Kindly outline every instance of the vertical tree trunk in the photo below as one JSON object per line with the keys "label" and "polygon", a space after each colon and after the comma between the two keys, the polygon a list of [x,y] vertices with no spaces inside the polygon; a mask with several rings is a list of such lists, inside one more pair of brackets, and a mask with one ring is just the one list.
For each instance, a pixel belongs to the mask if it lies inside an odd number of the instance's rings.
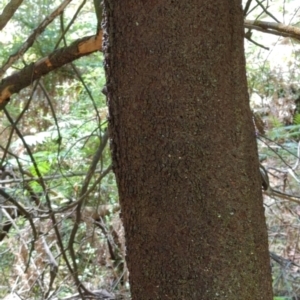
{"label": "vertical tree trunk", "polygon": [[243,43],[243,18],[240,0],[189,0],[150,0],[146,1],[128,0],[117,1],[104,0],[106,9],[104,49],[110,122],[110,131],[114,170],[117,180],[127,243],[127,260],[130,273],[131,292],[133,300],[154,299],[181,299],[210,300],[217,299],[246,300],[254,299],[271,300],[272,296],[266,227],[263,208],[255,137],[248,100]]}

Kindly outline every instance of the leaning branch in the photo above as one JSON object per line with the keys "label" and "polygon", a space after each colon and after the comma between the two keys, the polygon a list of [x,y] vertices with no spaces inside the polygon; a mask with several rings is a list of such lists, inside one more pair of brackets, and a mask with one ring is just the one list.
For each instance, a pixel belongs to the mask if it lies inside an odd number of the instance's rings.
{"label": "leaning branch", "polygon": [[0,30],[2,30],[6,25],[7,24],[23,1],[24,0],[11,0],[6,6],[3,10],[2,14],[0,16]]}
{"label": "leaning branch", "polygon": [[102,33],[101,31],[96,35],[82,38],[74,42],[69,46],[62,48],[56,50],[48,56],[41,59],[35,63],[33,63],[25,67],[20,71],[9,76],[2,80],[0,84],[0,110],[4,108],[8,102],[12,94],[17,93],[34,82],[34,80],[38,79],[52,71],[83,56],[85,56],[97,51],[102,51]]}
{"label": "leaning branch", "polygon": [[11,55],[5,64],[1,67],[0,72],[0,78],[2,78],[5,73],[12,65],[15,62],[31,47],[36,39],[45,29],[56,17],[62,13],[65,8],[72,0],[64,0],[64,2],[60,4],[60,6],[40,23],[39,25],[27,39],[25,43],[21,46],[17,52]]}
{"label": "leaning branch", "polygon": [[287,25],[281,24],[283,23],[267,22],[256,20],[244,20],[244,24],[245,28],[257,30],[266,33],[280,36],[285,37],[289,37],[300,41],[300,28],[293,26]]}

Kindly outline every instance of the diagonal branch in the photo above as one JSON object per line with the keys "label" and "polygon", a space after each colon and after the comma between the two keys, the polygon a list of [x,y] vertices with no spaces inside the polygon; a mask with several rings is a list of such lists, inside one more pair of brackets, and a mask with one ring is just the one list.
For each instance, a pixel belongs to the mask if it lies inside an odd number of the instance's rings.
{"label": "diagonal branch", "polygon": [[26,41],[15,54],[12,54],[4,65],[1,67],[0,72],[0,78],[2,78],[7,69],[11,67],[13,63],[19,59],[33,44],[36,39],[45,29],[55,18],[57,16],[61,14],[65,8],[72,0],[65,0],[60,6],[56,8],[56,10],[46,17],[27,39]]}
{"label": "diagonal branch", "polygon": [[266,9],[268,8],[265,8],[262,4],[263,1],[261,2],[257,0],[256,0],[257,4],[262,8],[265,13],[278,23],[280,23],[280,21],[273,15]]}
{"label": "diagonal branch", "polygon": [[247,0],[247,2],[245,6],[244,5],[243,13],[244,17],[248,15],[247,14],[249,10],[252,0]]}
{"label": "diagonal branch", "polygon": [[245,28],[253,29],[267,33],[280,36],[293,38],[300,41],[300,28],[299,28],[295,26],[285,25],[281,23],[270,22],[266,22],[257,20],[244,20],[244,24]]}
{"label": "diagonal branch", "polygon": [[23,1],[24,0],[11,0],[6,6],[3,10],[2,14],[0,16],[0,30],[2,30],[6,25],[7,24]]}
{"label": "diagonal branch", "polygon": [[11,95],[17,93],[34,82],[34,80],[38,79],[52,71],[83,56],[88,55],[94,52],[102,50],[102,31],[97,35],[85,37],[74,42],[71,45],[64,48],[57,49],[48,56],[43,58],[38,61],[27,66],[20,71],[9,76],[2,80],[0,84],[0,110],[4,108],[8,102]]}

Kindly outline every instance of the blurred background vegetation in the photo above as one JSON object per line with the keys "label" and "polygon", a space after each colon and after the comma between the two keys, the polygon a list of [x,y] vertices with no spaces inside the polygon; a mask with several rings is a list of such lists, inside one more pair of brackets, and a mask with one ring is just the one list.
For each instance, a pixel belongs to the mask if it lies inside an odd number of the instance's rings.
{"label": "blurred background vegetation", "polygon": [[[114,176],[112,172],[107,133],[107,114],[106,99],[102,92],[105,82],[101,51],[97,51],[61,67],[36,81],[11,97],[10,102],[0,114],[0,257],[0,299],[66,299],[129,299],[128,272],[126,268],[124,234],[119,215],[118,194]],[[245,50],[249,91],[261,163],[267,172],[271,188],[264,191],[265,209],[269,233],[270,263],[272,268],[275,299],[300,299],[300,220],[300,179],[299,175],[300,137],[300,101],[299,40],[282,35],[268,34],[245,27]],[[28,37],[63,1],[29,0],[23,2],[0,33],[0,74],[5,78],[61,48],[83,37],[96,34],[97,24],[94,1],[70,2],[62,12],[35,39],[33,45],[6,70],[3,69],[9,58],[23,46]],[[295,0],[254,1],[244,1],[244,8],[249,3],[246,19],[282,23],[298,28],[300,17],[300,4]],[[0,12],[13,1],[3,0],[0,4]]]}

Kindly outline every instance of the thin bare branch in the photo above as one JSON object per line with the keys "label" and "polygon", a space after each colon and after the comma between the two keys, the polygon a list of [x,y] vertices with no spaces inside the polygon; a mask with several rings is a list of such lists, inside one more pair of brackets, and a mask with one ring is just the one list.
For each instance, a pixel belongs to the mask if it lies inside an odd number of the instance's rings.
{"label": "thin bare branch", "polygon": [[[47,192],[47,187],[43,177],[41,173],[37,163],[33,156],[32,152],[30,148],[24,139],[24,138],[21,132],[14,122],[12,118],[6,109],[4,109],[4,112],[7,118],[11,124],[14,128],[18,136],[21,140],[28,154],[33,165],[33,167],[39,179],[39,182],[42,189],[44,193],[46,202],[47,205],[49,210],[50,218],[54,226],[54,229],[59,247],[60,247],[62,255],[68,268],[71,273],[73,273],[73,269],[66,254],[64,250],[63,242],[62,242],[60,233],[59,232],[56,219],[55,214],[53,214],[53,210],[51,201]],[[76,283],[78,286],[79,282],[78,277],[74,277],[75,281],[77,279]]]}
{"label": "thin bare branch", "polygon": [[1,79],[7,70],[7,69],[11,67],[13,63],[17,61],[33,44],[35,40],[56,17],[62,13],[65,8],[72,0],[65,0],[59,7],[42,21],[39,25],[27,39],[26,41],[20,48],[17,52],[11,55],[7,61],[2,67],[0,70],[0,77]]}
{"label": "thin bare branch", "polygon": [[257,4],[262,8],[264,12],[268,15],[274,20],[278,23],[280,23],[280,21],[272,14],[267,10],[268,9],[264,7],[260,1],[256,0]]}
{"label": "thin bare branch", "polygon": [[[83,0],[83,1],[78,8],[74,14],[71,20],[65,29],[62,28],[62,34],[58,41],[57,41],[55,46],[54,49],[57,49],[60,43],[65,37],[65,35],[68,31],[72,25],[75,21],[78,15],[84,6],[86,2],[86,0]],[[61,15],[61,22],[62,24],[63,16],[63,15]]]}
{"label": "thin bare branch", "polygon": [[253,40],[252,38],[245,35],[245,38],[251,42],[252,43],[259,47],[260,47],[266,50],[269,50],[269,48]]}
{"label": "thin bare branch", "polygon": [[48,299],[48,297],[53,286],[53,284],[58,272],[58,264],[53,255],[48,245],[44,236],[41,236],[44,248],[48,258],[50,269],[50,280],[48,290],[45,295],[45,299]]}
{"label": "thin bare branch", "polygon": [[[45,176],[43,177],[44,181],[50,181],[50,180],[63,178],[76,177],[86,176],[87,172],[85,171],[83,172],[79,172],[67,174],[57,175],[53,175]],[[38,177],[33,177],[29,178],[18,178],[12,179],[0,180],[0,185],[3,184],[20,183],[36,181],[37,181],[38,183],[39,179]],[[102,169],[98,169],[94,171],[94,174],[98,174],[102,173]]]}
{"label": "thin bare branch", "polygon": [[0,16],[0,30],[2,30],[6,25],[12,17],[16,11],[23,1],[24,0],[11,0],[6,6],[3,11],[1,15]]}
{"label": "thin bare branch", "polygon": [[[108,140],[108,134],[106,131],[105,133],[101,140],[101,143],[97,151],[94,156],[91,164],[87,173],[81,189],[79,194],[80,198],[81,199],[76,208],[76,215],[74,225],[71,232],[68,244],[68,248],[70,255],[72,259],[74,271],[73,276],[75,281],[76,281],[78,272],[75,251],[73,246],[74,244],[80,221],[81,215],[81,209],[83,204],[86,197],[83,197],[86,193],[88,191],[88,187],[92,177],[96,169],[98,163],[103,153],[105,147]],[[82,289],[86,292],[88,291],[84,285],[80,283],[78,284],[79,292],[81,288]]]}
{"label": "thin bare branch", "polygon": [[252,0],[248,0],[245,6],[243,11],[244,17],[246,16],[250,7]]}
{"label": "thin bare branch", "polygon": [[24,209],[22,205],[2,189],[0,189],[0,194],[5,200],[10,202],[16,206],[20,214],[26,218],[30,223],[32,230],[34,238],[34,240],[36,240],[38,236],[36,228],[32,219],[32,217],[29,212],[25,209]]}

